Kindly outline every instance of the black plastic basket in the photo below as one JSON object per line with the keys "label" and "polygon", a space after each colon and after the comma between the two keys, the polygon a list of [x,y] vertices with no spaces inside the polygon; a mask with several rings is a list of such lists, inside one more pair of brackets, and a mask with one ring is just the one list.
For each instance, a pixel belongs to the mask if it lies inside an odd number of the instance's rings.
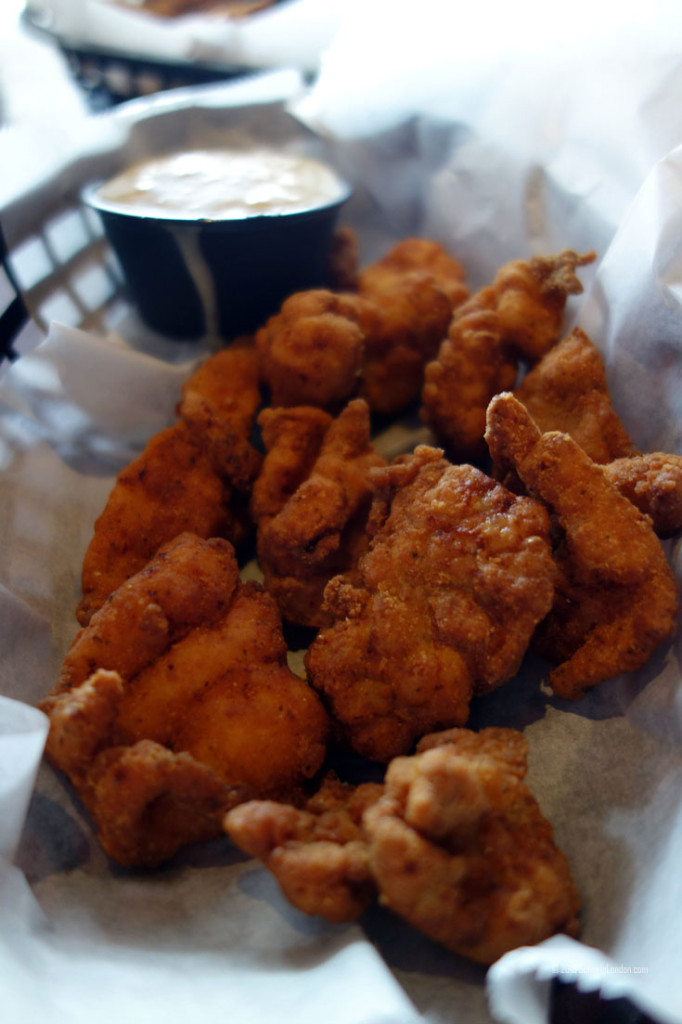
{"label": "black plastic basket", "polygon": [[29,7],[22,12],[22,23],[32,32],[52,42],[63,54],[73,77],[85,93],[90,107],[94,111],[106,109],[126,101],[165,90],[241,78],[254,74],[257,69],[236,65],[193,62],[165,62],[150,56],[133,55],[113,49],[109,50],[93,45],[84,45],[51,30],[48,25],[42,24]]}

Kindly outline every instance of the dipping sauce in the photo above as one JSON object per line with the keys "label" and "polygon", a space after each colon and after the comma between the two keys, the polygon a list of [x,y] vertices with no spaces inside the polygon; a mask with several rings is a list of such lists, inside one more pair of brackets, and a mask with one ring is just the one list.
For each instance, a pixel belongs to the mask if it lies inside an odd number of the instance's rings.
{"label": "dipping sauce", "polygon": [[326,206],[343,198],[346,186],[331,169],[315,159],[264,148],[242,149],[198,149],[154,158],[135,165],[98,188],[97,197],[112,209],[148,216],[185,220],[231,220],[262,216],[278,216]]}

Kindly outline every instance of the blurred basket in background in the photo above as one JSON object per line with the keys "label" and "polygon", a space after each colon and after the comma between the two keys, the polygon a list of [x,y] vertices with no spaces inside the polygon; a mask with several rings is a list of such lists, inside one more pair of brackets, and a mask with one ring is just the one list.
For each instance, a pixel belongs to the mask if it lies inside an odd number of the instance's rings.
{"label": "blurred basket in background", "polygon": [[0,360],[13,359],[30,351],[43,339],[53,321],[88,330],[103,330],[108,316],[119,300],[123,304],[123,288],[120,270],[106,239],[98,217],[76,198],[68,198],[55,190],[51,195],[49,204],[31,226],[15,234],[10,245],[0,228]]}
{"label": "blurred basket in background", "polygon": [[[105,179],[140,158],[182,144],[201,149],[203,139],[215,139],[215,133],[247,129],[258,139],[271,132],[281,142],[306,134],[286,110],[287,100],[300,94],[302,76],[294,71],[280,71],[242,78],[237,82],[221,82],[164,92],[122,104],[95,117],[82,115],[71,147],[61,156],[55,153],[54,166],[36,174],[30,184],[7,198],[0,208],[0,361],[27,354],[44,338],[53,322],[105,336],[133,323],[138,337],[140,328],[118,259],[105,234],[101,216],[84,201],[84,186]],[[29,144],[22,161],[33,159],[34,147]]]}
{"label": "blurred basket in background", "polygon": [[94,48],[84,49],[70,45],[65,41],[58,41],[59,47],[66,59],[72,76],[86,93],[89,105],[93,111],[101,110],[133,98],[149,95],[164,90],[237,78],[253,72],[253,69],[215,67],[197,64],[169,64],[148,59],[131,57],[115,53],[99,52]]}
{"label": "blurred basket in background", "polygon": [[106,49],[99,45],[74,40],[51,26],[48,19],[42,16],[39,10],[26,6],[21,15],[22,23],[29,31],[50,42],[62,53],[72,76],[85,93],[90,107],[94,112],[106,109],[128,100],[166,90],[240,78],[257,73],[259,69],[227,63],[221,64],[198,61],[169,61],[150,55],[129,53],[116,48]]}

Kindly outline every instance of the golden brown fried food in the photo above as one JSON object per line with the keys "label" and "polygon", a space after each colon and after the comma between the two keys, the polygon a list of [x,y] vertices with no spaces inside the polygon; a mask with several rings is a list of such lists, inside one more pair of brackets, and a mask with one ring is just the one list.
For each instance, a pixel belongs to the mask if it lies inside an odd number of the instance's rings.
{"label": "golden brown fried food", "polygon": [[262,383],[268,388],[271,406],[315,405],[325,409],[336,410],[355,393],[358,385],[364,346],[364,332],[359,323],[362,300],[355,294],[337,294],[325,289],[314,289],[293,294],[256,334],[256,345],[260,358]]}
{"label": "golden brown fried food", "polygon": [[46,752],[53,764],[68,776],[75,790],[91,813],[101,842],[108,855],[121,864],[153,866],[169,858],[184,844],[215,838],[219,833],[221,820],[228,809],[242,796],[239,787],[231,787],[210,769],[185,753],[175,753],[151,741],[143,740],[129,747],[111,746],[111,735],[124,685],[118,673],[98,670],[85,683],[63,694],[50,705],[50,724]]}
{"label": "golden brown fried food", "polygon": [[419,396],[425,364],[435,356],[449,326],[453,312],[469,295],[462,266],[436,242],[419,238],[408,238],[398,243],[382,258],[362,271],[358,283],[359,294],[371,303],[371,310],[365,310],[360,322],[366,334],[362,367],[361,394],[366,398],[372,411],[385,415],[396,415]]}
{"label": "golden brown fried food", "polygon": [[456,310],[447,338],[443,341],[435,359],[425,367],[421,416],[456,459],[477,461],[487,455],[483,439],[487,406],[494,395],[514,385],[520,360],[536,361],[558,341],[567,297],[583,290],[575,269],[592,261],[595,254],[579,255],[569,249],[555,256],[508,263],[499,270],[492,284],[482,289]]}
{"label": "golden brown fried food", "polygon": [[65,657],[58,682],[52,692],[59,693],[84,683],[97,668],[112,669],[128,680],[158,658],[174,641],[199,624],[218,621],[232,600],[239,582],[238,569],[233,546],[219,538],[204,541],[194,534],[185,533],[163,546],[144,568],[122,584],[92,617],[88,625],[77,633]]}
{"label": "golden brown fried food", "polygon": [[361,826],[363,813],[383,792],[383,785],[368,782],[355,787],[341,782],[333,776],[327,776],[319,790],[301,808],[272,801],[248,801],[228,812],[224,824],[227,835],[246,853],[261,860],[277,879],[287,899],[304,913],[321,916],[334,923],[356,920],[375,898],[376,890],[369,869],[369,858]]}
{"label": "golden brown fried food", "polygon": [[250,513],[255,523],[261,526],[279,513],[286,502],[309,475],[318,456],[324,437],[334,419],[330,414],[314,406],[264,408],[259,415],[258,423],[266,453],[258,476],[254,483],[250,504]]}
{"label": "golden brown fried food", "polygon": [[[259,358],[252,341],[242,340],[233,343],[205,361],[183,385],[178,410],[179,417],[190,425],[195,421],[201,430],[207,419],[226,435],[226,442],[240,450],[248,442],[255,418],[262,401],[259,383]],[[240,452],[242,460],[247,466],[253,457],[249,449]]]}
{"label": "golden brown fried food", "polygon": [[406,273],[418,272],[429,276],[446,295],[453,310],[469,296],[468,288],[465,283],[465,272],[461,263],[451,256],[443,246],[433,240],[416,237],[409,237],[398,242],[380,259],[363,270],[360,276],[359,286],[361,291],[369,295],[380,294],[386,289],[392,290],[396,278]]}
{"label": "golden brown fried food", "polygon": [[305,662],[311,683],[324,696],[340,737],[365,756],[381,762],[408,751],[413,741],[432,729],[465,723],[471,696],[498,686],[517,672],[534,628],[552,606],[553,574],[547,513],[538,501],[516,497],[474,467],[449,465],[440,450],[419,446],[412,457],[373,474],[380,491],[372,509],[372,544],[352,577],[334,577],[325,590],[325,606],[335,619],[332,626],[322,629],[308,651]]}
{"label": "golden brown fried food", "polygon": [[[267,481],[287,482],[278,489],[283,500],[276,514],[272,488],[268,500],[264,496],[265,488],[258,488],[252,506],[255,515],[269,506],[271,514],[257,517],[258,531],[257,538],[258,556],[266,588],[275,598],[285,619],[298,625],[319,626],[328,620],[321,607],[325,587],[331,576],[350,570],[366,546],[365,527],[373,490],[369,476],[370,469],[385,464],[370,443],[369,409],[363,399],[354,399],[325,430],[315,461],[310,465],[322,422],[319,417],[304,416],[308,427],[303,428],[303,411],[299,409],[297,420],[290,419],[266,456],[263,472]],[[284,419],[278,410],[266,419],[266,425],[274,427]],[[300,482],[288,497],[286,491],[301,476]],[[283,462],[286,468],[283,475],[278,468]]]}
{"label": "golden brown fried food", "polygon": [[366,399],[373,412],[394,416],[419,395],[424,365],[435,354],[451,320],[453,309],[468,296],[461,265],[435,242],[417,238],[401,241],[383,258],[357,274],[351,235],[341,235],[333,258],[337,266],[337,278],[346,291],[336,293],[326,289],[314,289],[292,295],[255,335],[261,362],[262,381],[269,390],[273,406],[313,405],[334,411],[358,392]]}
{"label": "golden brown fried food", "polygon": [[639,509],[651,519],[654,530],[662,538],[672,537],[682,531],[682,456],[656,452],[615,459],[602,467],[604,473],[613,486]]}
{"label": "golden brown fried food", "polygon": [[231,787],[207,767],[185,752],[175,753],[151,741],[143,740],[129,747],[107,749],[94,761],[88,777],[88,797],[84,800],[93,813],[100,841],[108,855],[122,865],[154,867],[169,859],[184,845],[216,838],[225,813],[236,801],[243,798],[237,787]]}
{"label": "golden brown fried food", "polygon": [[604,363],[601,355],[584,331],[576,327],[540,360],[513,392],[516,398],[524,404],[542,432],[555,430],[567,433],[583,448],[594,462],[607,463],[614,459],[634,454],[635,448],[612,404],[608,388]]}
{"label": "golden brown fried food", "polygon": [[423,932],[452,951],[487,965],[515,947],[540,942],[558,932],[576,935],[579,898],[567,860],[555,844],[552,829],[523,780],[526,770],[526,742],[522,734],[510,729],[484,729],[479,735],[461,729],[448,732],[448,742],[413,756],[393,759],[386,773],[386,794],[366,810],[362,821],[368,842],[371,870],[380,892],[381,902]]}
{"label": "golden brown fried food", "polygon": [[483,289],[461,307],[453,320],[447,337],[440,346],[437,358],[426,365],[423,384],[421,417],[444,443],[455,460],[481,461],[486,453],[483,437],[485,429],[485,413],[491,396],[514,385],[517,374],[517,360],[507,352],[502,342],[500,319],[494,308],[494,295],[491,289]]}
{"label": "golden brown fried food", "polygon": [[115,742],[130,745],[145,737],[172,749],[187,751],[226,781],[247,787],[255,796],[286,793],[318,770],[325,753],[327,720],[315,693],[286,667],[287,652],[276,605],[257,583],[240,584],[231,602],[218,622],[197,626],[133,678],[119,704],[114,736]]}
{"label": "golden brown fried food", "polygon": [[120,472],[105,508],[95,523],[94,534],[85,554],[81,575],[83,595],[77,610],[78,621],[84,626],[118,586],[141,569],[163,543],[183,532],[190,532],[205,537],[230,535],[234,522],[231,509],[232,488],[217,470],[211,452],[200,447],[183,421],[151,437],[141,455]]}
{"label": "golden brown fried food", "polygon": [[[209,818],[215,835],[226,809],[237,799],[286,796],[318,771],[325,755],[328,719],[315,692],[289,669],[277,606],[257,583],[240,583],[233,548],[225,541],[184,535],[162,549],[146,569],[126,582],[79,633],[66,657],[59,682],[41,706],[52,719],[46,752],[56,766],[68,774],[91,813],[111,857],[126,849],[126,863],[151,863],[156,849],[167,851],[175,830],[174,849],[197,838],[185,787],[196,795],[204,790],[210,813],[198,809],[198,828],[203,836]],[[161,833],[146,832],[142,805],[145,792],[155,809],[146,816]],[[132,809],[128,817],[122,812],[127,798],[115,792],[117,772],[121,775],[121,793],[128,785]],[[156,806],[162,791],[168,813]],[[145,778],[145,762],[150,761],[150,778]]]}
{"label": "golden brown fried food", "polygon": [[177,423],[151,437],[142,454],[120,472],[105,507],[95,523],[94,534],[84,556],[81,576],[82,598],[77,609],[77,620],[84,626],[118,586],[145,566],[160,546],[186,531],[202,537],[223,537],[238,545],[252,529],[246,513],[251,484],[260,467],[260,458],[248,440],[259,401],[257,361],[253,348],[235,346],[210,359],[185,385]]}
{"label": "golden brown fried food", "polygon": [[495,307],[501,322],[505,345],[526,361],[533,363],[542,357],[559,339],[566,303],[569,296],[583,292],[583,287],[575,271],[593,262],[596,257],[594,253],[578,254],[572,250],[565,250],[556,255],[534,257],[527,261],[519,260],[505,264],[497,273],[492,284],[496,297]]}
{"label": "golden brown fried food", "polygon": [[618,674],[640,668],[675,627],[678,609],[677,584],[649,520],[611,484],[602,468],[591,461],[581,447],[566,434],[553,431],[542,435],[523,405],[510,394],[497,396],[490,404],[486,436],[494,461],[505,471],[515,471],[529,493],[546,502],[562,532],[554,556],[560,573],[552,610],[536,632],[534,643],[546,656],[559,663],[548,678],[557,695],[572,699],[581,696],[584,690]]}

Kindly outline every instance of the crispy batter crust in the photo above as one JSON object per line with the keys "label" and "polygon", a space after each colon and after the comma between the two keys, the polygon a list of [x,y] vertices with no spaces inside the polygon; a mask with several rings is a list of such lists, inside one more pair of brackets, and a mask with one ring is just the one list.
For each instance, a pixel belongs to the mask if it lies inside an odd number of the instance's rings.
{"label": "crispy batter crust", "polygon": [[554,843],[553,831],[523,780],[526,770],[526,743],[521,733],[506,729],[487,729],[478,734],[452,729],[444,738],[449,741],[411,757],[398,757],[387,767],[385,795],[367,810],[362,821],[369,845],[370,866],[383,903],[433,939],[457,953],[487,965],[514,947],[540,942],[558,931],[576,935],[579,898],[565,857]]}
{"label": "crispy batter crust", "polygon": [[326,588],[325,601],[335,623],[321,631],[307,652],[306,665],[312,685],[324,696],[339,732],[358,752],[383,762],[408,750],[414,740],[429,730],[465,723],[472,694],[498,686],[516,672],[534,628],[551,607],[554,571],[550,553],[548,519],[542,506],[532,499],[518,498],[471,466],[451,466],[438,450],[420,446],[415,454],[394,466],[374,472],[379,491],[372,514],[373,542],[352,578],[335,577]]}
{"label": "crispy batter crust", "polygon": [[[300,411],[296,422],[288,421],[288,429],[278,432],[264,461],[262,486],[257,486],[253,505],[260,513],[257,537],[258,554],[266,588],[275,598],[285,619],[299,625],[318,627],[330,621],[322,606],[325,586],[333,575],[351,570],[366,547],[365,527],[373,490],[369,471],[385,463],[370,443],[369,409],[363,399],[355,399],[348,404],[335,420],[330,420],[320,440],[320,419]],[[281,422],[282,416],[275,412],[276,422]],[[277,509],[277,494],[282,501]]]}
{"label": "crispy batter crust", "polygon": [[560,664],[549,675],[551,685],[560,696],[573,699],[581,696],[585,689],[625,671],[640,669],[675,628],[678,611],[677,584],[649,520],[612,485],[602,468],[591,461],[581,447],[566,434],[555,432],[541,434],[524,406],[510,394],[497,396],[490,405],[486,437],[494,460],[501,467],[515,471],[528,491],[547,503],[560,530],[555,556],[559,574],[553,609],[536,632],[535,643],[540,651]]}
{"label": "crispy batter crust", "polygon": [[233,546],[221,539],[203,540],[187,533],[162,549],[142,572],[124,583],[78,634],[64,662],[60,679],[42,706],[51,719],[46,751],[55,766],[67,774],[91,813],[107,853],[124,864],[156,864],[187,843],[219,834],[224,813],[233,804],[248,797],[286,797],[317,772],[324,761],[329,722],[317,694],[289,669],[279,613],[273,599],[256,583],[240,583]]}
{"label": "crispy batter crust", "polygon": [[634,454],[635,448],[613,406],[608,389],[604,364],[601,354],[582,330],[576,327],[554,348],[549,351],[525,377],[514,393],[515,397],[524,404],[542,432],[557,430],[569,434],[586,452],[595,463],[607,463],[614,459]]}
{"label": "crispy batter crust", "polygon": [[251,529],[245,512],[251,484],[259,469],[260,458],[249,442],[253,420],[260,401],[257,358],[252,346],[236,345],[208,360],[184,386],[177,423],[151,437],[142,453],[121,471],[94,529],[94,534],[85,554],[81,573],[82,597],[77,609],[77,621],[84,626],[118,586],[143,568],[161,546],[186,531],[204,538],[223,537],[238,545]]}
{"label": "crispy batter crust", "polygon": [[246,853],[261,860],[277,879],[289,901],[304,913],[321,916],[333,922],[352,921],[359,917],[376,896],[375,885],[370,873],[368,853],[362,829],[362,812],[384,792],[381,784],[367,783],[354,787],[328,775],[317,793],[300,808],[271,801],[250,801],[228,812],[223,826],[231,839]]}
{"label": "crispy batter crust", "polygon": [[579,255],[569,249],[555,256],[513,261],[500,268],[491,285],[484,287],[456,310],[449,331],[436,356],[425,368],[421,415],[453,457],[459,460],[481,461],[487,453],[484,441],[486,408],[494,395],[511,388],[515,383],[520,361],[536,362],[559,340],[563,315],[568,296],[583,291],[575,272],[577,268],[591,262],[595,254]]}

